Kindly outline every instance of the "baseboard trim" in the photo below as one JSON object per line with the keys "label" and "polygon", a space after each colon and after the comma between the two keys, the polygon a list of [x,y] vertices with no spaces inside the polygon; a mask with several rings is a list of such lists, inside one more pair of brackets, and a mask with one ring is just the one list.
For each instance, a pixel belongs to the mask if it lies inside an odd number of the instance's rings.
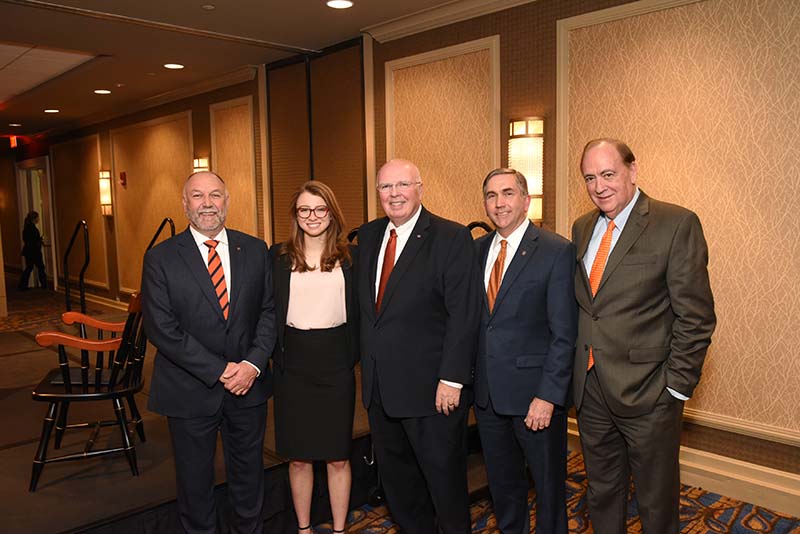
{"label": "baseboard trim", "polygon": [[[786,472],[691,448],[682,446],[680,452],[681,479],[682,483],[767,508],[774,511],[800,517],[800,475]],[[568,420],[568,443],[570,450],[581,451],[577,421],[571,416]]]}
{"label": "baseboard trim", "polygon": [[768,425],[702,411],[686,407],[684,411],[684,419],[688,422],[720,430],[793,446],[800,447],[800,432],[788,429],[778,428]]}

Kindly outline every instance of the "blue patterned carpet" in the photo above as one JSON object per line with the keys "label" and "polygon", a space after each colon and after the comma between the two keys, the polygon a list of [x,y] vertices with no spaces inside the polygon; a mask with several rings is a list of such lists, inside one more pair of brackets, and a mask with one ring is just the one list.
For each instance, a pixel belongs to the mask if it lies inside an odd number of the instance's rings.
{"label": "blue patterned carpet", "polygon": [[[800,519],[689,486],[683,486],[681,498],[681,534],[800,534]],[[570,533],[581,534],[592,534],[593,530],[589,522],[585,498],[587,486],[582,456],[577,453],[571,453],[568,459],[567,495]],[[392,522],[386,508],[365,506],[351,513],[348,531],[353,534],[398,534],[400,528]],[[498,533],[490,501],[482,498],[471,506],[472,530],[473,534],[493,534]],[[642,533],[634,497],[629,504],[628,534]],[[531,531],[534,532],[535,520],[534,490],[530,490],[529,499],[531,510]],[[330,534],[331,524],[323,524],[314,529],[320,534]]]}

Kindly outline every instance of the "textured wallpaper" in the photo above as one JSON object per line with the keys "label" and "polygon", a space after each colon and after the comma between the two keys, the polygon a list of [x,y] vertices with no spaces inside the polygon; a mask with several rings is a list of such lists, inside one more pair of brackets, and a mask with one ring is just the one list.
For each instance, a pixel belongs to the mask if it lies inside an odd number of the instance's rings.
{"label": "textured wallpaper", "polygon": [[[56,247],[58,262],[57,268],[59,276],[63,276],[63,255],[77,223],[82,219],[87,222],[90,248],[90,262],[85,275],[85,282],[103,287],[108,287],[105,237],[105,222],[100,209],[98,179],[99,164],[98,157],[98,136],[92,135],[64,143],[54,145],[51,150],[52,158],[52,182],[54,186],[55,216],[55,226],[57,230],[57,240],[50,240]],[[84,260],[83,238],[79,235],[73,247],[69,263],[69,274],[71,279],[77,280]]]}
{"label": "textured wallpaper", "polygon": [[793,176],[800,156],[800,4],[794,0],[708,0],[703,2],[571,31],[569,43],[569,216],[571,221],[591,207],[580,176],[579,161],[582,145],[591,138],[610,135],[628,141],[639,161],[639,185],[652,197],[681,204],[699,213],[709,245],[711,281],[719,320],[700,385],[688,406],[700,411],[796,432],[800,430],[800,358],[795,337],[800,321],[800,305],[795,287],[800,269],[800,186]]}
{"label": "textured wallpaper", "polygon": [[387,135],[393,136],[394,153],[387,156],[409,159],[419,166],[423,182],[423,204],[435,213],[463,224],[487,218],[482,206],[481,185],[483,178],[492,168],[492,148],[493,140],[491,106],[492,100],[491,58],[488,49],[395,70],[393,87],[386,87],[393,95],[393,124],[387,124]]}
{"label": "textured wallpaper", "polygon": [[257,234],[255,210],[256,201],[253,146],[254,142],[253,131],[252,109],[248,99],[244,98],[233,102],[211,107],[213,144],[212,149],[212,167],[224,179],[231,196],[230,205],[225,226],[251,234]]}
{"label": "textured wallpaper", "polygon": [[[177,232],[184,230],[188,224],[182,206],[182,191],[184,182],[192,171],[192,144],[190,118],[188,113],[181,113],[153,122],[147,122],[111,132],[111,138],[116,182],[114,214],[116,232],[120,290],[133,291],[140,287],[142,261],[146,247],[164,217],[170,217],[174,220]],[[121,171],[127,174],[127,186],[121,187],[118,180]],[[161,238],[170,235],[166,229]]]}

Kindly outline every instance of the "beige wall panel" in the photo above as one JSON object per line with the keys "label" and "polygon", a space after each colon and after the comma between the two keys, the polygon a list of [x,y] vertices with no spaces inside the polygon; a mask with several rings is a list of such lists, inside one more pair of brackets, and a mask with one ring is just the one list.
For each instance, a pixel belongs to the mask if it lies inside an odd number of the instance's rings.
{"label": "beige wall panel", "polygon": [[796,433],[800,430],[800,363],[795,342],[800,309],[795,283],[800,270],[799,219],[800,193],[794,170],[800,157],[800,107],[796,101],[800,91],[800,4],[792,0],[711,0],[571,31],[569,41],[569,175],[568,214],[571,221],[590,207],[579,173],[580,149],[589,138],[612,135],[629,141],[640,162],[640,186],[651,196],[683,205],[699,213],[710,248],[710,271],[719,321],[699,388],[688,406],[701,412]]}
{"label": "beige wall panel", "polygon": [[[90,262],[85,275],[85,282],[108,288],[107,257],[105,247],[105,222],[100,210],[98,181],[99,163],[98,137],[94,135],[51,146],[52,162],[52,177],[55,205],[55,225],[57,229],[57,244],[56,255],[58,260],[57,271],[63,277],[63,257],[75,226],[81,218],[87,222],[89,234]],[[69,269],[70,278],[76,281],[84,260],[84,251],[82,233],[76,239],[70,258]]]}
{"label": "beige wall panel", "polygon": [[268,71],[269,96],[270,148],[273,230],[275,242],[283,241],[289,236],[291,222],[288,213],[289,200],[296,189],[310,177],[309,156],[308,114],[305,65],[300,63]]}
{"label": "beige wall panel", "polygon": [[353,46],[312,60],[311,77],[314,178],[331,186],[342,209],[348,230],[365,222],[365,173],[364,118],[362,92],[361,61],[361,46]]}
{"label": "beige wall panel", "polygon": [[[162,119],[112,131],[111,138],[116,182],[114,212],[116,228],[120,287],[124,292],[140,288],[142,260],[147,245],[164,217],[173,217],[178,233],[186,227],[186,221],[181,202],[182,188],[186,178],[191,173],[192,157],[192,143],[190,117],[189,113],[181,113]],[[120,186],[118,181],[121,171],[127,174],[127,187]]]}
{"label": "beige wall panel", "polygon": [[424,186],[423,203],[430,211],[464,224],[486,218],[481,201],[481,185],[483,177],[494,167],[493,156],[494,138],[492,108],[493,83],[490,50],[480,50],[395,70],[392,83],[387,84],[388,101],[393,103],[387,114],[393,121],[387,125],[388,146],[393,148],[387,158],[407,158],[419,166]]}
{"label": "beige wall panel", "polygon": [[246,98],[227,103],[223,103],[211,106],[212,144],[212,166],[214,171],[224,179],[231,197],[226,226],[254,235],[257,233],[255,208],[256,204],[254,157],[253,150],[254,140],[251,99]]}

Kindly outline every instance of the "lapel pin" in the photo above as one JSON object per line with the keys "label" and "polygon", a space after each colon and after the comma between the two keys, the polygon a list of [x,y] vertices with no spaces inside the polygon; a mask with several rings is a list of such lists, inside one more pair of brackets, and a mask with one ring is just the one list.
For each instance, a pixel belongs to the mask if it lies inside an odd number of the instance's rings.
{"label": "lapel pin", "polygon": [[521,250],[521,254],[522,256],[526,255],[527,251],[523,250],[522,252]]}
{"label": "lapel pin", "polygon": [[421,238],[421,234],[416,234],[416,238],[420,239]]}
{"label": "lapel pin", "polygon": [[241,247],[239,246],[234,247],[236,248],[236,251],[241,251]]}

